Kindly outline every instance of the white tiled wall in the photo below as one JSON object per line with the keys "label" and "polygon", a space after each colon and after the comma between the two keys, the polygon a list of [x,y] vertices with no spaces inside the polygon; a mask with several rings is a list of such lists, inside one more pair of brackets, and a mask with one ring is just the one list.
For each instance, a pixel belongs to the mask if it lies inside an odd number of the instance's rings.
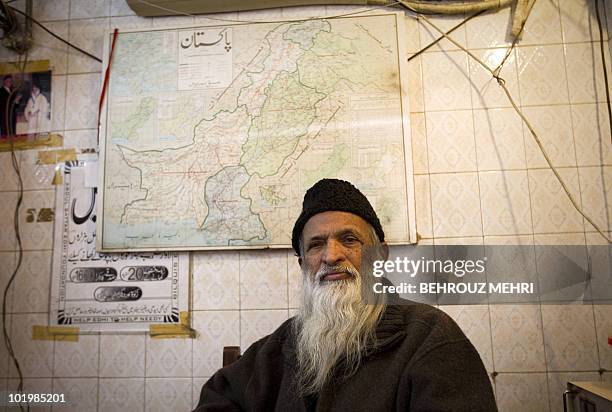
{"label": "white tiled wall", "polygon": [[[26,388],[33,391],[64,392],[74,404],[61,410],[88,411],[189,410],[197,401],[202,383],[221,366],[221,347],[234,344],[245,348],[292,315],[299,302],[300,273],[291,251],[209,252],[193,253],[192,323],[199,334],[196,340],[153,340],[143,335],[111,336],[81,336],[78,343],[31,341],[31,325],[47,323],[52,223],[26,223],[27,208],[53,207],[52,170],[35,166],[33,153],[19,153],[26,189],[20,218],[25,249],[24,262],[9,299],[9,328],[24,372]],[[409,89],[418,227],[423,243],[449,244],[464,243],[477,244],[556,243],[600,244],[602,240],[573,208],[546,166],[528,131],[488,73],[449,42],[445,40],[408,64]],[[502,76],[518,104],[524,109],[574,196],[600,226],[612,231],[612,148],[606,110],[593,0],[538,0],[526,27],[523,39],[505,63]],[[456,320],[477,347],[488,370],[493,373],[500,410],[558,411],[564,382],[568,379],[600,379],[599,369],[612,370],[612,347],[605,342],[612,333],[611,306],[479,306],[442,306]],[[53,71],[53,128],[65,136],[65,147],[93,147],[102,66],[35,29],[31,58],[50,58]],[[112,28],[152,27],[179,24],[213,24],[207,17],[145,18],[134,16],[123,0],[34,0],[35,17],[55,31],[96,55],[102,55],[102,35]],[[511,17],[508,8],[499,13],[479,16],[454,32],[451,36],[492,66],[500,62],[510,41],[507,35]],[[12,211],[18,196],[9,154],[0,152],[0,286],[4,285],[15,262],[15,240],[12,230]],[[221,16],[251,20],[345,13],[355,8],[332,6],[229,14]],[[427,24],[407,18],[406,37],[409,52],[413,54],[437,35]],[[0,389],[17,387],[16,370],[9,363],[4,346],[0,344]],[[455,25],[462,17],[432,19],[445,29]],[[16,57],[0,47],[2,61],[16,61]],[[612,20],[612,7],[608,1],[607,21]],[[536,266],[534,254],[525,267]],[[609,371],[601,377],[611,380]]]}

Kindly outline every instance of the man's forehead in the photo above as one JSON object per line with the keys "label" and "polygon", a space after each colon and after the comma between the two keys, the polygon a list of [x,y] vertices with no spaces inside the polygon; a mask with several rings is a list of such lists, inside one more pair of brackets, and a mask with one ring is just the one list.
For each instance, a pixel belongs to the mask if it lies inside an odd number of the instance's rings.
{"label": "man's forehead", "polygon": [[340,233],[348,230],[356,232],[363,235],[366,235],[370,225],[362,218],[352,213],[340,211],[326,211],[328,212],[319,213],[311,217],[306,223],[303,230],[303,238],[307,239],[318,236],[328,236],[331,234]]}

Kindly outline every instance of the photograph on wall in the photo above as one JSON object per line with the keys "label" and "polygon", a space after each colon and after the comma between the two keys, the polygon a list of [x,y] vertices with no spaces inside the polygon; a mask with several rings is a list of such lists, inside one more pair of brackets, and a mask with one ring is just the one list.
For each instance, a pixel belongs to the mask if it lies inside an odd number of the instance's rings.
{"label": "photograph on wall", "polygon": [[6,139],[10,136],[18,136],[22,139],[32,136],[48,133],[51,129],[51,109],[52,77],[47,61],[29,62],[24,68],[17,63],[6,63],[0,64],[0,125],[0,139]]}

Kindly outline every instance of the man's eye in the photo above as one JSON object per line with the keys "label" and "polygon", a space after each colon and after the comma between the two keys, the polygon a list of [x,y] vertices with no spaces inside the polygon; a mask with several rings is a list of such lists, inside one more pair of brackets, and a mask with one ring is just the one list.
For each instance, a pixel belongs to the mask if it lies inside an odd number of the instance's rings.
{"label": "man's eye", "polygon": [[308,245],[308,250],[319,248],[322,246],[322,242],[313,242]]}
{"label": "man's eye", "polygon": [[352,244],[360,241],[359,240],[357,237],[353,236],[348,236],[344,238],[344,242],[348,244]]}

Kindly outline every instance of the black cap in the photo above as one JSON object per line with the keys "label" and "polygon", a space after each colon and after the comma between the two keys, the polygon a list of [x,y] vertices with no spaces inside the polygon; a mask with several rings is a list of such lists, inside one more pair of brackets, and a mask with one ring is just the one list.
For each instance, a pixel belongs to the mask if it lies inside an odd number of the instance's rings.
{"label": "black cap", "polygon": [[292,234],[292,246],[299,256],[299,243],[302,231],[307,221],[316,214],[328,211],[342,211],[354,214],[362,218],[372,225],[380,241],[384,243],[384,232],[377,216],[373,208],[368,200],[357,188],[347,181],[336,179],[322,179],[313,185],[306,193],[304,198],[302,211],[294,226]]}

